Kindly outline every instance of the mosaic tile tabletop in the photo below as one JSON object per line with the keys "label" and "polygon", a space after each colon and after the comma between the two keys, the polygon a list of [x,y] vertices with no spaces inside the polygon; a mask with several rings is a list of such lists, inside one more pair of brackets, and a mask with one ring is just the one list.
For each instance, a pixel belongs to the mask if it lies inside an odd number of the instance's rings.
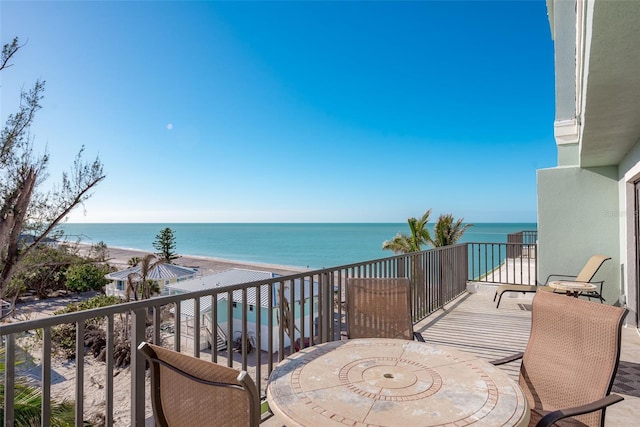
{"label": "mosaic tile tabletop", "polygon": [[421,342],[390,339],[359,339],[326,343],[307,348],[285,359],[271,374],[267,391],[270,408],[285,421],[287,426],[464,426],[468,425],[487,426],[514,426],[527,425],[529,417],[526,401],[519,386],[498,368],[469,354]]}

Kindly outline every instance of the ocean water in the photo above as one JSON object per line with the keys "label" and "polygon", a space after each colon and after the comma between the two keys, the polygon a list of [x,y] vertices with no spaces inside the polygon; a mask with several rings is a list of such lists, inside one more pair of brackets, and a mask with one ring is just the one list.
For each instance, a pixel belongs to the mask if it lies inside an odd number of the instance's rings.
{"label": "ocean water", "polygon": [[[165,224],[153,223],[115,223],[95,224],[67,223],[60,226],[65,232],[67,240],[79,240],[83,243],[92,244],[103,242],[109,247],[132,249],[154,252],[153,243],[157,234],[165,227],[171,227],[176,238],[176,252],[181,255],[205,256],[240,261],[312,268],[331,267],[392,256],[393,252],[381,250],[382,241],[392,239],[398,232],[409,233],[407,223],[261,223],[257,224],[241,223],[172,223]],[[506,242],[507,234],[525,230],[537,230],[537,223],[478,223],[466,230],[460,242]]]}

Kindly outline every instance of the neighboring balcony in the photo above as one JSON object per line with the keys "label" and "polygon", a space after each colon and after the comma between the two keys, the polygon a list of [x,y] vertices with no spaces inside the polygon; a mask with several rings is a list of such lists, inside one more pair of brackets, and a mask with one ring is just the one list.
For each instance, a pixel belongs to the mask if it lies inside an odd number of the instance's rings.
{"label": "neighboring balcony", "polygon": [[[28,374],[30,383],[42,391],[41,418],[48,420],[52,410],[51,401],[56,401],[62,390],[73,390],[76,425],[83,425],[83,420],[98,420],[105,425],[144,425],[152,415],[149,397],[149,380],[144,358],[134,350],[141,341],[146,340],[224,365],[248,371],[264,397],[268,376],[279,361],[301,348],[342,338],[344,329],[345,309],[344,293],[347,277],[408,277],[413,285],[412,312],[416,328],[429,342],[457,347],[487,359],[496,359],[524,349],[528,338],[530,317],[528,298],[506,298],[499,310],[494,307],[492,283],[536,283],[535,242],[522,241],[514,243],[466,243],[453,246],[230,286],[156,298],[0,326],[0,337],[4,343],[4,400],[4,425],[13,425],[16,398],[14,385]],[[77,333],[75,359],[61,364],[59,358],[52,355],[52,330],[62,324],[73,324]],[[104,362],[97,361],[83,344],[89,320],[105,329]],[[127,368],[116,367],[115,337],[123,331],[130,333],[131,360]],[[616,410],[640,417],[640,399],[633,401],[635,391],[630,389],[627,400],[607,412],[608,424]],[[622,360],[632,368],[640,366],[640,353],[637,334],[626,340],[637,345]],[[29,364],[15,364],[24,359],[28,351],[36,356]],[[516,377],[519,364],[504,367]]]}

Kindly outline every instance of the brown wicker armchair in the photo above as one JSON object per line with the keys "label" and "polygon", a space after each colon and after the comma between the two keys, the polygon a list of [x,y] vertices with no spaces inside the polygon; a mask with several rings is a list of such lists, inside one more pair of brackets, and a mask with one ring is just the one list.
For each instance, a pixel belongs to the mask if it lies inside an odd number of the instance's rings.
{"label": "brown wicker armchair", "polygon": [[347,338],[395,338],[424,341],[423,335],[413,331],[413,324],[411,316],[410,285],[408,278],[348,278],[346,287],[347,319]]}
{"label": "brown wicker armchair", "polygon": [[605,412],[607,406],[623,400],[621,396],[610,393],[619,363],[622,322],[627,313],[627,309],[582,300],[548,292],[540,292],[535,295],[533,302],[531,334],[525,352],[493,362],[497,365],[522,358],[519,383],[524,392],[531,410],[530,426],[549,426],[559,421],[558,425],[604,426]]}
{"label": "brown wicker armchair", "polygon": [[517,284],[503,285],[499,285],[494,296],[494,301],[498,300],[495,308],[499,308],[503,293],[510,292],[534,293],[539,290],[548,291],[555,291],[547,284],[553,279],[558,279],[579,282],[591,283],[599,286],[599,290],[583,292],[579,295],[590,298],[597,298],[602,302],[606,301],[602,296],[602,290],[604,281],[593,281],[594,277],[604,262],[612,258],[604,255],[592,255],[577,276],[558,274],[552,274],[548,276],[544,284],[530,285],[523,285]]}
{"label": "brown wicker armchair", "polygon": [[240,371],[144,342],[138,348],[151,364],[151,395],[155,421],[157,426],[182,426],[189,427],[209,425],[222,426],[258,426],[260,421],[260,401],[254,382],[245,371]]}

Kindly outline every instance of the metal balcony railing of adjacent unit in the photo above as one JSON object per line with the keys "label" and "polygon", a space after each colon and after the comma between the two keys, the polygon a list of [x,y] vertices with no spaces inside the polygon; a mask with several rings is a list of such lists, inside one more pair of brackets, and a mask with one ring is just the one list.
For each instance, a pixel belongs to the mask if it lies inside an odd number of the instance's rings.
{"label": "metal balcony railing of adjacent unit", "polygon": [[[104,363],[103,377],[90,379],[99,382],[105,400],[100,404],[104,426],[114,426],[114,402],[127,402],[131,425],[142,426],[150,415],[145,378],[145,360],[136,350],[139,343],[145,340],[249,372],[263,396],[268,376],[278,362],[299,349],[319,343],[341,339],[345,321],[345,287],[349,277],[408,277],[412,284],[412,316],[417,323],[467,291],[467,281],[514,278],[514,274],[499,276],[494,273],[505,266],[511,268],[507,254],[518,253],[517,262],[522,268],[535,253],[535,243],[467,243],[436,249],[230,286],[118,304],[112,306],[0,325],[0,335],[4,348],[3,373],[2,417],[5,426],[15,426],[16,404],[16,383],[23,380],[19,359],[29,350],[39,349],[30,362],[36,363],[37,379],[29,383],[41,391],[41,426],[49,426],[52,412],[52,373],[56,356],[51,332],[61,325],[70,324],[75,327],[75,362],[75,417],[75,426],[82,426],[96,404],[85,405],[85,396],[87,380],[84,367],[88,358],[94,357],[86,352],[84,337],[89,325],[98,325],[105,330]],[[114,386],[114,375],[118,368],[114,359],[115,335],[123,329],[130,339],[131,357],[129,367],[124,369],[130,376],[130,387],[123,399]]]}
{"label": "metal balcony railing of adjacent unit", "polygon": [[507,243],[468,243],[469,249],[469,273],[470,281],[507,284],[514,284],[537,285],[536,255],[537,249],[537,231],[522,231],[507,235]]}

